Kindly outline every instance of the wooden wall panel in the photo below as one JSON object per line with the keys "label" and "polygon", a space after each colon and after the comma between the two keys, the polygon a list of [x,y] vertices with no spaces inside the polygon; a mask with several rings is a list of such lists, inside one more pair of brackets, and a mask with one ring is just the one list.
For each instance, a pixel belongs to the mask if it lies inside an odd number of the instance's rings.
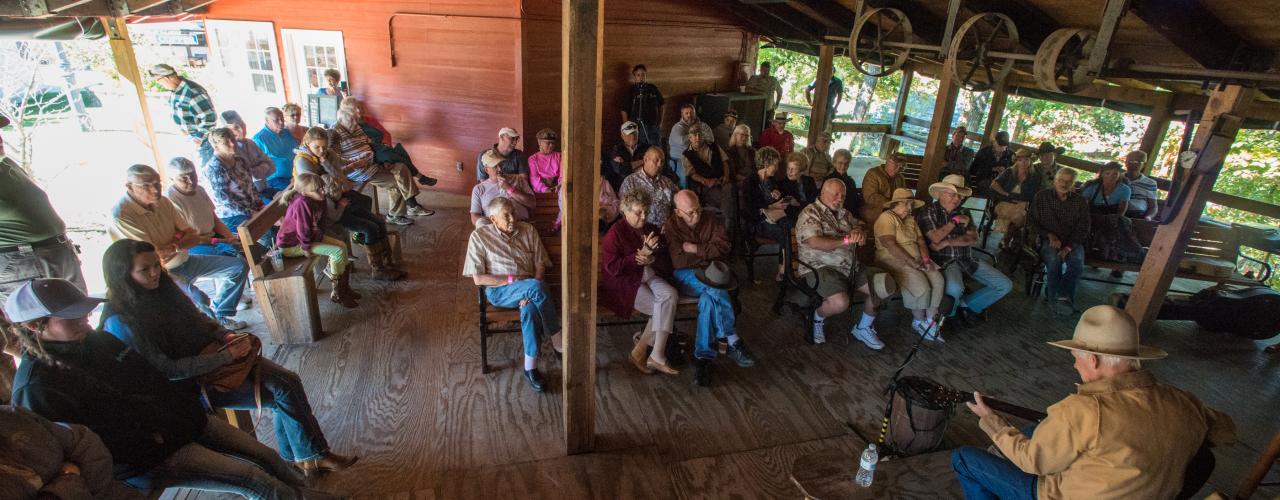
{"label": "wooden wall panel", "polygon": [[[467,194],[474,183],[474,162],[478,151],[495,142],[498,128],[521,125],[521,30],[519,0],[425,0],[363,1],[311,0],[305,3],[288,0],[221,0],[212,4],[206,18],[264,21],[273,22],[277,31],[284,28],[338,30],[343,31],[349,79],[353,94],[366,100],[370,109],[398,140],[406,145],[421,170],[440,179],[439,190]],[[394,13],[420,13],[450,16],[397,16],[394,22],[398,65],[391,67],[388,21]],[[464,162],[464,172],[453,169],[456,161]],[[536,148],[529,133],[528,145]],[[283,41],[278,39],[283,58]]]}
{"label": "wooden wall panel", "polygon": [[[636,63],[647,65],[649,81],[658,85],[666,98],[663,128],[664,137],[678,118],[680,105],[692,101],[695,94],[736,89],[739,62],[748,56],[745,43],[751,35],[737,27],[728,15],[715,10],[711,4],[676,0],[653,0],[641,2],[606,2],[604,59],[603,140],[606,147],[619,141],[620,105],[628,87],[630,68]],[[556,0],[525,0],[523,10],[526,17],[523,29],[524,105],[524,134],[531,135],[542,127],[558,128],[560,116],[559,32],[558,23],[560,2]]]}

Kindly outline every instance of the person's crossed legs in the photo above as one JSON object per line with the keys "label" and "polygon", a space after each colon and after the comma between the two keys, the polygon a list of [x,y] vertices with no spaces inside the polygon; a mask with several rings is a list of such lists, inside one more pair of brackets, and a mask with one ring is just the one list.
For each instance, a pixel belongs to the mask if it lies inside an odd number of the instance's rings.
{"label": "person's crossed legs", "polygon": [[[957,448],[952,454],[952,466],[961,485],[966,500],[1033,500],[1037,498],[1037,476],[1024,472],[1008,460],[983,449],[970,446]],[[1021,430],[1023,434],[1030,438],[1037,424],[1031,424]]]}

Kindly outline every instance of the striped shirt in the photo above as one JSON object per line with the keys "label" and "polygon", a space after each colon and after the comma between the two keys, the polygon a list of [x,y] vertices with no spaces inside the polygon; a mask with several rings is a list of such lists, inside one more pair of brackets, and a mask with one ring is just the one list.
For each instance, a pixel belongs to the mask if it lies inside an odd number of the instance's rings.
{"label": "striped shirt", "polygon": [[348,164],[359,161],[366,161],[366,165],[351,171],[347,174],[348,179],[358,184],[362,185],[379,172],[379,166],[373,162],[374,154],[369,137],[358,126],[350,129],[340,126],[335,126],[331,131],[330,147],[334,149],[343,164]]}
{"label": "striped shirt", "polygon": [[203,140],[216,124],[217,116],[211,100],[206,90],[197,83],[185,79],[174,90],[170,98],[171,113],[173,121],[187,136]]}
{"label": "striped shirt", "polygon": [[493,224],[484,225],[474,230],[470,237],[462,276],[467,277],[484,274],[501,275],[536,275],[539,267],[546,268],[552,263],[535,228],[528,223],[516,221],[512,233],[508,234],[502,232]]}

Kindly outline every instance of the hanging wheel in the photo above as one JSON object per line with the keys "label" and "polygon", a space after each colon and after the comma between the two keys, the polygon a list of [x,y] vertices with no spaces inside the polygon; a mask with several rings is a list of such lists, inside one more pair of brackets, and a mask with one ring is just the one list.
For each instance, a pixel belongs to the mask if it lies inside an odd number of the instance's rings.
{"label": "hanging wheel", "polygon": [[856,22],[849,38],[849,54],[856,69],[863,74],[874,77],[886,76],[900,69],[907,60],[910,53],[910,48],[902,45],[914,43],[910,21],[901,10],[890,8],[875,8],[866,12]]}
{"label": "hanging wheel", "polygon": [[995,51],[1014,52],[1018,46],[1018,35],[1016,27],[1010,18],[1001,13],[983,13],[974,16],[961,25],[953,37],[948,52],[948,58],[953,61],[952,68],[952,76],[964,88],[974,92],[981,92],[990,89],[995,83],[1004,79],[1013,67],[1014,59],[993,57],[990,53]]}
{"label": "hanging wheel", "polygon": [[1035,56],[1033,72],[1036,82],[1042,89],[1062,93],[1073,93],[1092,81],[1094,75],[1086,67],[1098,34],[1093,30],[1082,28],[1062,28],[1051,33],[1040,46]]}

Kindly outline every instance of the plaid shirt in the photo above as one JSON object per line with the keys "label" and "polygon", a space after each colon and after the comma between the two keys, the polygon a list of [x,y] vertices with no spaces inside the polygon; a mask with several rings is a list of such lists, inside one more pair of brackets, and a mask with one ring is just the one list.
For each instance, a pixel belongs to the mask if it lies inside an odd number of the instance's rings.
{"label": "plaid shirt", "polygon": [[504,233],[492,224],[483,225],[473,231],[469,239],[462,275],[468,277],[483,274],[535,275],[539,267],[546,268],[550,266],[550,259],[536,229],[528,223],[517,221],[511,234]]}
{"label": "plaid shirt", "polygon": [[217,117],[213,104],[206,90],[199,84],[183,79],[182,83],[174,90],[170,99],[173,120],[186,135],[203,140],[208,133],[216,125]]}
{"label": "plaid shirt", "polygon": [[[971,216],[968,210],[958,206],[954,211],[948,212],[938,201],[934,201],[920,210],[916,217],[918,226],[928,239],[927,234],[946,225],[952,217],[959,215]],[[970,246],[949,246],[939,250],[930,250],[930,257],[937,263],[939,267],[944,268],[953,263],[957,263],[967,272],[974,272],[977,268],[977,264]],[[972,226],[956,226],[943,240],[964,236]]]}

